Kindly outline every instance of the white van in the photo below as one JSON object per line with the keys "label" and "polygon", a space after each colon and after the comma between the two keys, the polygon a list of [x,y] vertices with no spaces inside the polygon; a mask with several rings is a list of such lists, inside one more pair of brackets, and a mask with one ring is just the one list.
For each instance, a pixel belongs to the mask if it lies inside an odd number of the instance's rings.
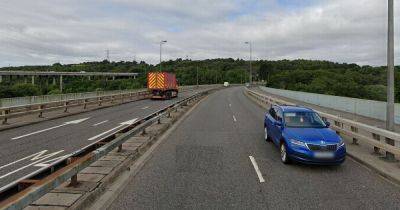
{"label": "white van", "polygon": [[224,87],[228,87],[229,86],[229,82],[224,82]]}

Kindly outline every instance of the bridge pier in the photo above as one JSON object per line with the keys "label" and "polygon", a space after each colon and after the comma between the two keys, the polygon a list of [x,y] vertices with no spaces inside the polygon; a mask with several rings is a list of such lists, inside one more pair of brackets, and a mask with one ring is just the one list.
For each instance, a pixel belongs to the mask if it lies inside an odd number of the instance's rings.
{"label": "bridge pier", "polygon": [[35,76],[31,76],[31,84],[34,85],[35,85]]}
{"label": "bridge pier", "polygon": [[0,77],[0,83],[2,83],[3,79],[1,74]]}
{"label": "bridge pier", "polygon": [[59,87],[61,94],[63,91],[63,77],[64,76],[60,75],[60,80]]}

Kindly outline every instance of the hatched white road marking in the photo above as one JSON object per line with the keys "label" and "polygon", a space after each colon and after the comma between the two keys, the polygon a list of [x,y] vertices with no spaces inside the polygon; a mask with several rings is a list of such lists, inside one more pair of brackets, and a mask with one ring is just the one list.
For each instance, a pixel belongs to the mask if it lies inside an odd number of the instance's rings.
{"label": "hatched white road marking", "polygon": [[110,120],[107,120],[100,122],[93,125],[93,126],[97,126],[105,123],[109,121]]}
{"label": "hatched white road marking", "polygon": [[266,182],[265,181],[258,166],[258,165],[253,156],[249,156],[249,157],[254,168],[259,179],[260,183]]}
{"label": "hatched white road marking", "polygon": [[51,127],[46,129],[41,130],[30,133],[20,136],[12,138],[12,140],[15,140],[29,136],[48,131],[54,129],[65,126],[73,124],[78,124],[90,118],[82,118],[84,119],[80,119],[72,121],[66,122],[60,125]]}
{"label": "hatched white road marking", "polygon": [[90,141],[92,141],[111,132],[120,128],[127,125],[131,125],[137,121],[137,118],[134,119],[120,123],[120,125],[118,125],[118,126],[99,134],[88,139]]}
{"label": "hatched white road marking", "polygon": [[233,118],[234,122],[237,122],[236,118],[233,114]]}
{"label": "hatched white road marking", "polygon": [[5,174],[0,175],[0,179],[2,179],[24,169],[34,165],[39,164],[45,160],[46,160],[59,154],[60,153],[64,152],[64,150],[57,151],[49,154],[45,154],[49,151],[48,150],[44,150],[39,152],[23,158],[10,163],[2,166],[0,168],[1,169],[9,166],[15,164],[24,160],[30,159],[30,161],[34,161],[33,162],[18,168]]}

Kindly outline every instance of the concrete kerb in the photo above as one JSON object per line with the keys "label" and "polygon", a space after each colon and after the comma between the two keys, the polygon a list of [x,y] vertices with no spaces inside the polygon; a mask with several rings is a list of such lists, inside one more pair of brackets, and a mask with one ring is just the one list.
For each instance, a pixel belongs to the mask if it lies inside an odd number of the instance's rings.
{"label": "concrete kerb", "polygon": [[118,196],[126,187],[125,183],[130,179],[134,178],[140,170],[152,156],[153,153],[157,148],[191,113],[197,106],[199,104],[209,96],[207,95],[191,105],[187,110],[183,110],[179,112],[174,116],[169,124],[169,126],[165,128],[166,129],[157,136],[159,137],[154,137],[152,141],[154,142],[143,155],[140,156],[137,160],[133,162],[129,169],[128,174],[118,177],[122,179],[110,184],[114,186],[110,186],[113,190],[108,193],[104,194],[98,198],[96,202],[92,202],[90,206],[81,206],[77,209],[107,209]]}
{"label": "concrete kerb", "polygon": [[[370,169],[381,176],[389,181],[398,185],[400,185],[400,178],[392,175],[386,171],[381,169],[375,165],[370,163],[371,162],[366,161],[362,158],[358,157],[360,156],[356,154],[351,151],[348,150],[347,152],[347,156],[351,158],[356,162]],[[254,102],[259,106],[262,108],[269,108],[269,106],[261,102],[253,97],[246,92],[248,91],[244,91],[244,93],[248,98]]]}

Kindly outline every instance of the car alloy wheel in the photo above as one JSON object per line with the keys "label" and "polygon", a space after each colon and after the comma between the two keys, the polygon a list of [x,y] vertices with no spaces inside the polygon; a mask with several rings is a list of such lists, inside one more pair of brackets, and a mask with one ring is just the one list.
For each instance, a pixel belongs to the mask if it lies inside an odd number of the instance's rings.
{"label": "car alloy wheel", "polygon": [[289,159],[287,155],[287,151],[286,146],[283,142],[280,147],[281,159],[281,161],[285,164],[289,163]]}
{"label": "car alloy wheel", "polygon": [[267,127],[265,127],[264,130],[265,136],[264,137],[266,141],[269,141],[268,132]]}

